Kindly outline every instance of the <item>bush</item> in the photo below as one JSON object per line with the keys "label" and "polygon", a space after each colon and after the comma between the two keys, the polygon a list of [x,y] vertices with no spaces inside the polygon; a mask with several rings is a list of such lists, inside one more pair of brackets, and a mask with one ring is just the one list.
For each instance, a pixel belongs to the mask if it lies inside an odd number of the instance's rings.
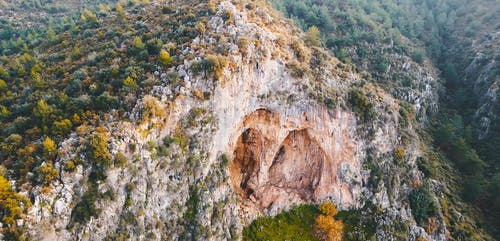
{"label": "bush", "polygon": [[118,167],[122,167],[122,168],[126,166],[127,162],[128,162],[125,156],[121,153],[117,153],[115,156],[114,161],[114,165]]}
{"label": "bush", "polygon": [[306,33],[305,38],[306,43],[313,46],[318,46],[321,44],[320,39],[321,32],[320,31],[316,26],[311,26]]}
{"label": "bush", "polygon": [[300,63],[296,60],[293,60],[286,64],[286,67],[292,72],[290,73],[293,77],[298,78],[303,78],[307,72],[307,68],[305,67]]}
{"label": "bush", "polygon": [[97,132],[90,137],[87,143],[87,156],[92,164],[96,167],[108,168],[111,165],[112,155],[109,153],[107,139],[104,133]]}
{"label": "bush", "polygon": [[57,153],[57,148],[56,144],[50,137],[46,137],[44,141],[43,142],[43,152],[45,157],[50,159],[54,157]]}
{"label": "bush", "polygon": [[234,24],[234,18],[233,13],[227,10],[228,11],[224,11],[222,17],[226,23],[230,24]]}
{"label": "bush", "polygon": [[411,56],[414,61],[420,64],[423,63],[424,59],[425,56],[423,51],[419,50],[415,50],[417,51],[413,52]]}
{"label": "bush", "polygon": [[196,62],[191,65],[191,70],[196,74],[202,72],[203,72],[205,76],[208,74],[212,75],[214,77],[218,80],[220,80],[223,74],[223,70],[227,67],[228,63],[226,57],[219,55],[208,55],[206,58],[199,62]]}
{"label": "bush", "polygon": [[138,85],[136,81],[132,77],[128,76],[124,81],[123,79],[123,87],[125,91],[135,91],[138,87]]}
{"label": "bush", "polygon": [[54,121],[52,131],[53,134],[57,136],[62,136],[68,134],[71,130],[73,125],[71,121],[68,119],[64,119],[59,121]]}
{"label": "bush", "polygon": [[145,50],[145,45],[142,41],[141,37],[135,37],[131,45],[128,50],[130,55],[136,55],[140,53],[141,51]]}
{"label": "bush", "polygon": [[0,80],[0,93],[6,90],[7,90],[8,87],[5,81],[1,79]]}
{"label": "bush", "polygon": [[164,66],[168,66],[172,64],[172,59],[170,55],[167,51],[163,50],[161,50],[159,57],[159,61],[160,65]]}
{"label": "bush", "polygon": [[146,42],[146,46],[147,50],[150,55],[155,55],[159,53],[160,53],[161,47],[162,49],[163,44],[162,40],[157,38],[152,38]]}
{"label": "bush", "polygon": [[429,217],[435,217],[438,213],[438,208],[435,203],[434,200],[429,182],[425,182],[422,186],[412,191],[409,196],[410,206],[411,207],[413,216],[418,225],[422,227],[426,225]]}
{"label": "bush", "polygon": [[363,120],[365,121],[365,122],[370,120],[375,116],[374,107],[373,105],[362,91],[361,89],[355,88],[350,91],[349,96],[349,102],[351,105],[352,110]]}
{"label": "bush", "polygon": [[[98,217],[101,210],[96,207],[95,203],[100,196],[98,192],[96,187],[91,186],[87,192],[82,196],[80,200],[75,206],[71,213],[72,222],[77,223],[81,223],[81,224],[85,223],[89,221],[91,217]],[[70,223],[70,228],[72,225]]]}
{"label": "bush", "polygon": [[148,121],[152,119],[153,118],[162,118],[166,116],[166,112],[165,111],[160,104],[160,103],[156,97],[150,95],[146,95],[142,104],[141,113],[141,120],[143,123]]}
{"label": "bush", "polygon": [[398,147],[394,149],[394,155],[396,159],[396,160],[400,161],[404,160],[404,159],[406,155],[406,150],[402,147]]}
{"label": "bush", "polygon": [[51,163],[46,163],[39,167],[37,171],[38,178],[38,182],[44,185],[49,185],[54,181],[59,178],[59,171],[56,169],[54,167]]}
{"label": "bush", "polygon": [[2,223],[8,227],[15,228],[16,226],[16,219],[20,218],[20,217],[23,212],[23,207],[28,207],[31,205],[28,199],[17,193],[13,190],[10,183],[7,179],[0,175],[0,219]]}
{"label": "bush", "polygon": [[74,158],[70,158],[72,159],[67,160],[64,166],[64,171],[71,172],[75,171],[77,166],[78,165],[82,164],[82,160],[76,157]]}

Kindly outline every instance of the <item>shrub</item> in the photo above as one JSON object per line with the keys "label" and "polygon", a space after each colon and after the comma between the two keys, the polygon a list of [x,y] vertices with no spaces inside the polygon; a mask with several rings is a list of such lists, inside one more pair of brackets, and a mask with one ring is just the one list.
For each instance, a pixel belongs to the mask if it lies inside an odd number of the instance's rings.
{"label": "shrub", "polygon": [[295,59],[286,64],[287,69],[289,69],[292,76],[296,78],[303,78],[304,76],[307,72],[307,68],[305,67],[300,63],[296,60]]}
{"label": "shrub", "polygon": [[1,79],[0,80],[0,92],[2,92],[8,89],[6,88],[8,87],[5,81]]}
{"label": "shrub", "polygon": [[50,114],[54,111],[54,108],[46,103],[45,100],[41,99],[42,100],[39,100],[37,104],[33,110],[33,114],[38,117],[41,118],[42,122],[42,123],[46,123]]}
{"label": "shrub", "polygon": [[150,95],[146,95],[144,98],[142,105],[141,112],[141,120],[143,123],[153,118],[162,118],[166,116],[166,112],[165,111],[160,104],[160,103],[156,97]]}
{"label": "shrub", "polygon": [[371,120],[374,116],[375,115],[374,108],[373,104],[372,104],[363,92],[363,91],[357,88],[355,88],[350,91],[349,96],[349,102],[351,105],[352,110],[363,120],[366,121]]}
{"label": "shrub", "polygon": [[320,30],[315,26],[311,26],[306,33],[305,38],[306,43],[307,43],[313,46],[319,46],[321,42],[320,41],[320,34],[321,36]]}
{"label": "shrub", "polygon": [[425,56],[423,51],[419,50],[417,50],[413,52],[411,56],[414,61],[421,64],[422,62],[423,64],[424,58]]}
{"label": "shrub", "polygon": [[13,228],[16,226],[16,219],[20,218],[20,217],[23,212],[23,207],[25,208],[31,205],[28,199],[21,195],[15,192],[12,188],[10,183],[7,179],[0,175],[0,219],[2,223],[8,227]]}
{"label": "shrub", "polygon": [[130,55],[136,55],[138,54],[145,49],[146,46],[145,45],[142,41],[141,37],[135,37],[131,45],[128,50]]}
{"label": "shrub", "polygon": [[164,14],[169,14],[175,12],[175,10],[172,6],[168,5],[164,5],[163,7],[162,5],[161,12]]}
{"label": "shrub", "polygon": [[160,53],[161,47],[162,49],[163,44],[162,40],[157,38],[152,38],[146,42],[146,46],[147,50],[150,55],[155,55],[159,53]]}
{"label": "shrub", "polygon": [[246,56],[248,53],[249,39],[244,37],[240,37],[238,41],[238,45],[240,53],[244,56]]}
{"label": "shrub", "polygon": [[228,64],[226,57],[219,55],[208,55],[206,58],[199,62],[196,62],[192,64],[191,69],[194,73],[198,73],[203,72],[205,76],[208,74],[210,74],[218,80],[222,78],[224,68],[226,68]]}
{"label": "shrub", "polygon": [[107,139],[104,133],[97,132],[92,135],[87,143],[87,155],[94,167],[101,168],[105,168],[110,166],[111,164],[112,155],[109,153]]}
{"label": "shrub", "polygon": [[402,147],[398,147],[394,149],[394,155],[396,159],[396,160],[400,161],[404,160],[404,159],[406,155],[406,150]]}
{"label": "shrub", "polygon": [[43,152],[45,157],[51,159],[49,158],[53,158],[56,154],[57,152],[57,148],[56,144],[50,137],[46,137],[42,144],[43,144]]}
{"label": "shrub", "polygon": [[234,24],[234,18],[233,13],[227,10],[226,12],[225,10],[222,16],[222,17],[226,23],[230,24]]}
{"label": "shrub", "polygon": [[413,216],[418,225],[424,227],[429,217],[436,216],[438,213],[438,209],[434,201],[434,199],[429,182],[425,182],[422,186],[412,191],[409,196],[410,206],[411,207]]}
{"label": "shrub", "polygon": [[71,121],[68,119],[62,119],[64,120],[56,121],[53,124],[52,133],[57,136],[61,136],[65,135],[71,131],[73,125]]}
{"label": "shrub", "polygon": [[161,49],[159,57],[159,61],[160,65],[164,66],[168,66],[172,64],[172,59],[170,55],[167,51]]}
{"label": "shrub", "polygon": [[88,10],[84,10],[81,15],[80,18],[81,21],[86,24],[90,27],[97,27],[98,25],[97,17],[96,14]]}
{"label": "shrub", "polygon": [[[71,217],[73,222],[78,223],[85,223],[89,221],[91,217],[97,217],[101,210],[96,207],[95,202],[100,196],[98,192],[96,187],[91,186],[87,192],[83,195],[78,203],[77,203],[72,211]],[[72,225],[70,223],[70,228]]]}
{"label": "shrub", "polygon": [[82,164],[82,160],[76,157],[74,158],[70,158],[72,159],[67,160],[64,166],[64,170],[68,172],[72,172],[76,170],[77,165],[78,165]]}
{"label": "shrub", "polygon": [[51,163],[46,163],[39,167],[37,171],[38,178],[38,182],[44,185],[48,185],[58,178],[59,176],[59,171],[56,169],[54,167]]}
{"label": "shrub", "polygon": [[127,162],[127,160],[125,156],[121,153],[120,152],[116,154],[114,160],[114,165],[118,167],[122,167],[122,168],[126,166]]}
{"label": "shrub", "polygon": [[125,91],[135,91],[138,87],[138,85],[134,78],[133,78],[129,76],[124,80],[123,81],[123,87]]}
{"label": "shrub", "polygon": [[325,201],[320,205],[319,209],[322,214],[328,216],[334,216],[337,212],[336,206],[331,202]]}

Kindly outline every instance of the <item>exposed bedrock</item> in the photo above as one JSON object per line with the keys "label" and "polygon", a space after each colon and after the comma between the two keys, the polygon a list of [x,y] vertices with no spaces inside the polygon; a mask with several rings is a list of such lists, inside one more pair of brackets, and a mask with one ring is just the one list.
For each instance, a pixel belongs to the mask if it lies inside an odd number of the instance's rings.
{"label": "exposed bedrock", "polygon": [[[353,115],[342,112],[330,112],[323,108],[319,107],[308,113],[293,112],[280,113],[265,109],[259,109],[246,116],[235,136],[233,159],[230,165],[231,180],[234,190],[241,196],[244,207],[263,211],[281,208],[294,203],[311,202],[318,202],[327,198],[331,198],[345,205],[355,205],[359,192],[357,182],[360,178],[360,171],[359,155],[354,137],[355,123]],[[355,171],[348,182],[342,176],[342,168]]]}

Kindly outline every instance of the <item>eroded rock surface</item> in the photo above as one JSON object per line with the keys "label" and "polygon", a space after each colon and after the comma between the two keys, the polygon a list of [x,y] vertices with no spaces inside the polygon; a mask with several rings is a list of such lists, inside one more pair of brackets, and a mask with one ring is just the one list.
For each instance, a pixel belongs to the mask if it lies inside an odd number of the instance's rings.
{"label": "eroded rock surface", "polygon": [[[292,203],[315,202],[328,198],[336,200],[344,205],[356,205],[356,199],[359,195],[360,186],[356,186],[355,182],[361,183],[359,155],[356,151],[357,143],[354,138],[355,124],[355,117],[351,114],[339,111],[333,112],[321,107],[315,107],[306,112],[291,111],[285,114],[265,109],[259,109],[251,113],[244,118],[240,127],[234,134],[237,140],[234,146],[234,152],[233,159],[230,165],[230,174],[233,187],[244,200],[244,207],[249,211],[254,209],[262,211],[282,208]],[[356,173],[351,173],[353,178],[349,184],[339,178],[342,164],[355,167]]]}

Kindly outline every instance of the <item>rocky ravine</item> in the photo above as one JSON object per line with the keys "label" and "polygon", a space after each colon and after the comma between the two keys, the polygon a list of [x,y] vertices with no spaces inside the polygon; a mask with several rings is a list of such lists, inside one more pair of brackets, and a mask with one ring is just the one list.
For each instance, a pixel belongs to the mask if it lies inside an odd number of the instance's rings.
{"label": "rocky ravine", "polygon": [[[83,224],[73,223],[71,217],[73,208],[88,188],[86,183],[90,170],[80,165],[75,173],[62,173],[62,182],[53,184],[49,192],[36,187],[31,194],[35,201],[26,222],[30,237],[39,240],[101,240],[105,237],[138,240],[223,240],[238,239],[244,225],[261,215],[272,215],[300,203],[317,203],[327,199],[333,200],[341,209],[360,207],[370,201],[387,211],[378,225],[377,235],[381,240],[395,239],[382,228],[396,218],[406,221],[410,224],[411,239],[421,236],[431,239],[444,240],[445,226],[429,235],[413,221],[409,207],[403,204],[414,182],[421,178],[415,163],[419,154],[418,139],[411,126],[402,128],[399,123],[399,106],[396,100],[376,86],[364,84],[356,74],[343,70],[341,64],[320,49],[305,47],[299,31],[263,6],[248,12],[244,4],[237,5],[225,0],[218,7],[218,13],[207,23],[207,34],[196,39],[194,43],[205,48],[187,48],[182,51],[194,55],[195,59],[173,68],[182,79],[183,86],[172,90],[168,85],[168,75],[158,72],[154,75],[164,83],[142,99],[130,114],[131,122],[117,122],[110,118],[106,128],[112,154],[123,153],[128,161],[126,166],[110,168],[106,182],[99,183],[99,192],[112,194],[112,198],[104,198],[96,201],[96,206],[101,209],[100,215]],[[219,79],[193,73],[189,66],[208,55],[207,50],[224,44],[228,51],[228,65]],[[347,95],[353,86],[359,86],[374,106],[375,117],[367,123],[348,109]],[[77,152],[87,136],[74,133],[60,149],[62,154],[57,163],[60,167]],[[166,114],[143,123],[139,121],[141,109],[151,101],[162,107]],[[375,185],[376,189],[369,187],[370,172],[368,165],[377,165],[384,175]],[[297,77],[290,65],[293,61],[305,63],[309,69],[303,77]],[[397,146],[404,146],[406,153],[401,163],[397,164],[392,154]],[[243,37],[251,40],[243,55],[237,42]],[[193,94],[195,90],[213,93],[210,98],[203,100]],[[292,42],[300,43],[305,54],[298,56],[296,49],[290,47]],[[161,146],[168,139],[167,152],[160,155],[157,146]],[[223,20],[228,12],[234,17],[234,24]],[[328,107],[321,100],[327,98],[335,104]],[[403,144],[401,134],[403,129],[408,138]],[[221,35],[227,41],[221,44]]]}

